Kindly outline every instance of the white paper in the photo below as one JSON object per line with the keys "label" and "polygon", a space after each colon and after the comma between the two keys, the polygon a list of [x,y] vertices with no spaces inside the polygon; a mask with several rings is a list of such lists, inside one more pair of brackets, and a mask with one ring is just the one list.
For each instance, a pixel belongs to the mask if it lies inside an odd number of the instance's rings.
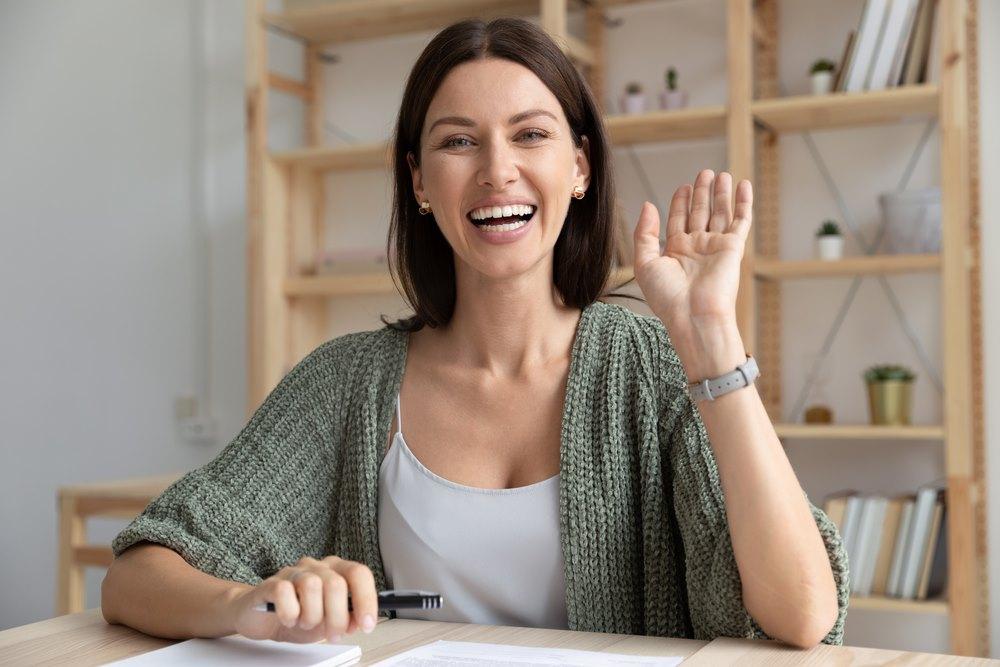
{"label": "white paper", "polygon": [[110,664],[131,667],[159,667],[183,665],[196,665],[208,667],[329,667],[353,664],[361,658],[361,650],[359,646],[321,643],[315,644],[297,644],[267,640],[252,640],[238,635],[214,639],[193,639]]}
{"label": "white paper", "polygon": [[386,666],[407,667],[636,667],[674,667],[682,662],[682,657],[639,656],[568,649],[527,647],[467,642],[439,641],[413,649],[376,663],[376,667]]}

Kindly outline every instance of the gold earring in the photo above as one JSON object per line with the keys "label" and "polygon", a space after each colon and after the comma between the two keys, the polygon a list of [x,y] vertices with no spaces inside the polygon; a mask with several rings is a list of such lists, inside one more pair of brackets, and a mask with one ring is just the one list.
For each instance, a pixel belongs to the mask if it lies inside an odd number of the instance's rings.
{"label": "gold earring", "polygon": [[573,189],[572,193],[572,197],[578,200],[584,199],[586,193],[582,186],[576,185]]}
{"label": "gold earring", "polygon": [[420,215],[426,215],[432,212],[430,203],[427,201],[422,201],[418,210]]}

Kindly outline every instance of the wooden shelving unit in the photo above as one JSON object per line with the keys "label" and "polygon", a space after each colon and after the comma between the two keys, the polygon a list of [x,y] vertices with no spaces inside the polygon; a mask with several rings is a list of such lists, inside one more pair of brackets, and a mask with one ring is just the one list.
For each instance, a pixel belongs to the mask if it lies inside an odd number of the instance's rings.
{"label": "wooden shelving unit", "polygon": [[[785,97],[777,95],[778,0],[726,0],[727,104],[607,118],[609,133],[615,146],[711,138],[725,140],[728,170],[737,178],[754,178],[757,192],[755,232],[743,264],[738,311],[743,336],[769,378],[781,378],[780,292],[784,281],[934,272],[942,281],[945,388],[944,424],[928,426],[809,425],[780,423],[780,382],[768,382],[765,398],[781,438],[816,444],[851,440],[940,442],[944,453],[949,503],[949,599],[917,602],[880,598],[852,598],[851,608],[891,612],[945,614],[950,620],[953,653],[986,655],[986,602],[977,580],[985,561],[981,426],[974,423],[974,357],[979,353],[977,312],[971,300],[978,235],[970,235],[974,175],[971,171],[970,91],[966,81],[971,53],[967,31],[975,32],[975,15],[968,0],[939,0],[938,26],[945,55],[939,83],[855,94]],[[320,48],[328,43],[437,29],[463,16],[533,15],[585,70],[599,99],[604,99],[605,61],[603,10],[637,0],[592,0],[585,11],[586,36],[581,40],[567,31],[570,0],[340,0],[327,5],[292,5],[284,12],[266,14],[263,0],[254,0],[247,24],[247,83],[249,194],[248,210],[250,315],[249,404],[253,410],[293,363],[326,338],[328,299],[339,296],[392,294],[396,290],[388,273],[379,268],[327,275],[308,275],[302,267],[313,265],[316,250],[323,247],[324,177],[328,172],[386,168],[390,161],[386,142],[338,148],[321,145],[324,91],[320,71]],[[938,122],[943,216],[942,252],[937,255],[855,257],[834,262],[787,261],[778,254],[777,136],[788,133],[889,124],[931,118]],[[267,149],[268,90],[300,97],[305,103],[306,147],[272,154]],[[269,71],[265,35],[267,27],[305,42],[304,81],[295,81]],[[618,285],[632,277],[629,267],[618,269],[611,282]]]}

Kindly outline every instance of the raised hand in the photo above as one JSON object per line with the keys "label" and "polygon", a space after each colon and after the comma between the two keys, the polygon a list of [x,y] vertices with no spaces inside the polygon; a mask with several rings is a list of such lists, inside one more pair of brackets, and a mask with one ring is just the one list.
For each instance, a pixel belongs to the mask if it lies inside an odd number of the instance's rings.
{"label": "raised hand", "polygon": [[734,209],[731,175],[724,172],[716,176],[712,170],[703,170],[698,174],[693,187],[687,183],[676,190],[671,200],[667,221],[665,245],[661,254],[659,241],[660,221],[658,210],[650,203],[645,203],[635,230],[635,273],[637,281],[650,308],[663,321],[690,373],[692,365],[685,358],[685,348],[693,354],[705,354],[707,345],[704,339],[715,337],[718,330],[736,331],[735,307],[740,275],[740,265],[752,218],[752,188],[749,181],[741,181],[736,189]]}

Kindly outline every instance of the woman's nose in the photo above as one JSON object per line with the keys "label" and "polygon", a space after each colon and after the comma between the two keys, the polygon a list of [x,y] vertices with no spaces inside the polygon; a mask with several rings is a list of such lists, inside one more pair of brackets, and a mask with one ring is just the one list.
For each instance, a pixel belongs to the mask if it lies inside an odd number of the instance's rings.
{"label": "woman's nose", "polygon": [[503,189],[518,179],[519,173],[515,152],[506,142],[493,141],[488,143],[480,154],[481,163],[480,163],[478,180],[481,185],[491,186],[495,189]]}

